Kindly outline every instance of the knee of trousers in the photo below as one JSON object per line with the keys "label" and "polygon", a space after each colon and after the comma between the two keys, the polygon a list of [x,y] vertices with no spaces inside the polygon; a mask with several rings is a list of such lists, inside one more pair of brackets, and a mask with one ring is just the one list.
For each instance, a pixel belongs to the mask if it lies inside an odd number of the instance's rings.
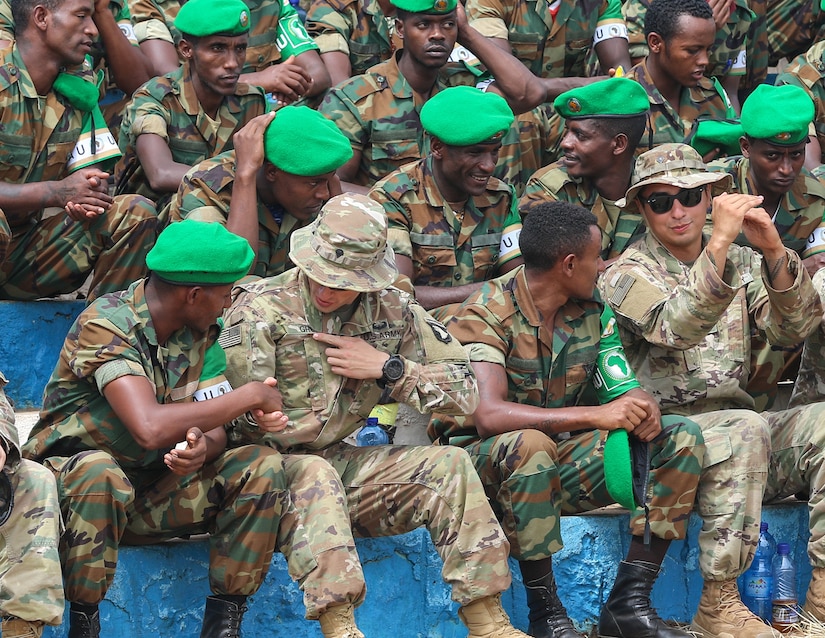
{"label": "knee of trousers", "polygon": [[[112,456],[104,451],[86,451],[71,457],[56,467],[58,490],[61,500],[72,499],[78,500],[95,498],[117,502],[125,506],[134,500],[134,490],[128,478]],[[46,459],[47,466],[50,461]]]}
{"label": "knee of trousers", "polygon": [[501,474],[505,478],[515,474],[530,474],[543,473],[550,469],[556,469],[558,458],[558,452],[556,442],[544,433],[534,429],[525,429],[496,436],[494,446],[490,451],[491,459],[500,469]]}

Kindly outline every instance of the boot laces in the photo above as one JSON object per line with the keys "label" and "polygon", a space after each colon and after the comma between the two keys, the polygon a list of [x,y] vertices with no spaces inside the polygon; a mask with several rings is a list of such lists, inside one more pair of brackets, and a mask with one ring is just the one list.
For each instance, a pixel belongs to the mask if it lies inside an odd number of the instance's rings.
{"label": "boot laces", "polygon": [[732,624],[739,626],[755,620],[761,623],[757,618],[742,602],[734,581],[729,581],[722,585],[720,592],[719,608],[723,610],[726,615],[732,618]]}

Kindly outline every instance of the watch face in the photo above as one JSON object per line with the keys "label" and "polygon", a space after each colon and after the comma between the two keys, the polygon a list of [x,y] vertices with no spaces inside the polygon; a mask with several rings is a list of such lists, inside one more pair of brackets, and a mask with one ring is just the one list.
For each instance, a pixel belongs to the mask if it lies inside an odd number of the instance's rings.
{"label": "watch face", "polygon": [[391,381],[397,381],[403,376],[404,370],[404,364],[402,360],[396,356],[393,356],[384,363],[383,372],[386,378]]}

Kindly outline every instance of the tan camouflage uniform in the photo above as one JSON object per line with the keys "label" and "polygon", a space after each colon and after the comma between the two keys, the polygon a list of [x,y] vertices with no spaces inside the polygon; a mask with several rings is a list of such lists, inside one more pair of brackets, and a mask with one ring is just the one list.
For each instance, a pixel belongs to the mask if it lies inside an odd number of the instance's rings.
{"label": "tan camouflage uniform", "polygon": [[[169,209],[169,219],[173,222],[188,218],[225,224],[229,214],[235,174],[235,154],[233,150],[204,161],[193,167],[185,176],[178,191],[172,198]],[[258,277],[273,276],[293,267],[288,257],[290,239],[292,232],[309,224],[311,220],[301,221],[279,208],[270,208],[258,200],[259,238],[256,257],[251,274]]]}
{"label": "tan camouflage uniform", "polygon": [[[361,426],[383,393],[376,380],[347,379],[332,373],[323,351],[328,347],[312,338],[315,331],[362,338],[380,351],[399,354],[405,361],[405,375],[391,387],[390,398],[425,413],[437,409],[456,415],[471,412],[477,405],[476,381],[461,345],[405,293],[394,288],[360,295],[349,313],[322,315],[311,302],[306,276],[297,267],[285,274],[235,288],[238,296],[226,316],[226,327],[221,339],[227,354],[227,378],[234,387],[250,380],[277,377],[290,423],[283,432],[265,435],[249,424],[242,430],[243,439],[259,441],[283,451],[293,507],[286,514],[278,547],[288,560],[290,573],[303,588],[308,618],[317,618],[329,606],[361,603],[366,589],[353,538],[395,535],[425,525],[444,563],[442,576],[453,587],[452,598],[461,605],[502,591],[511,584],[507,561],[509,545],[494,517],[468,455],[461,449],[399,446],[351,447],[341,441]],[[291,517],[301,514],[302,529]]]}
{"label": "tan camouflage uniform", "polygon": [[589,180],[570,177],[562,162],[558,161],[541,169],[532,175],[519,201],[519,210],[522,216],[529,214],[531,208],[543,202],[558,201],[565,201],[586,208],[596,216],[602,237],[602,259],[611,259],[619,255],[634,241],[644,233],[645,227],[641,216],[638,212],[618,208],[615,203],[603,199]]}
{"label": "tan camouflage uniform", "polygon": [[[801,357],[798,373],[788,405],[789,408],[821,402],[825,399],[825,330],[821,324],[805,341]],[[825,269],[820,269],[812,278],[813,284],[825,306]]]}
{"label": "tan camouflage uniform", "polygon": [[[815,326],[823,310],[798,254],[788,250],[788,264],[796,279],[792,287],[782,292],[769,287],[760,256],[749,248],[731,245],[723,280],[705,249],[691,267],[675,259],[650,232],[642,240],[627,250],[600,280],[604,298],[615,311],[628,357],[641,383],[658,401],[664,413],[689,415],[702,427],[706,445],[705,469],[700,480],[698,508],[706,522],[699,536],[700,567],[706,580],[729,580],[741,574],[752,558],[759,532],[761,496],[767,499],[793,494],[811,484],[811,548],[822,544],[825,522],[817,516],[822,485],[807,457],[820,454],[825,434],[816,434],[811,428],[825,404],[805,412],[754,413],[754,401],[747,392],[751,332],[761,331],[770,343],[786,346],[800,342]],[[804,448],[799,442],[808,437]]]}
{"label": "tan camouflage uniform", "polygon": [[57,490],[53,475],[40,464],[27,460],[21,460],[14,411],[3,390],[6,380],[0,372],[0,443],[8,450],[5,465],[2,470],[10,476],[14,494],[14,505],[9,519],[0,528],[0,616],[12,616],[24,620],[54,625],[61,624],[64,607],[64,598],[58,544],[62,527]]}

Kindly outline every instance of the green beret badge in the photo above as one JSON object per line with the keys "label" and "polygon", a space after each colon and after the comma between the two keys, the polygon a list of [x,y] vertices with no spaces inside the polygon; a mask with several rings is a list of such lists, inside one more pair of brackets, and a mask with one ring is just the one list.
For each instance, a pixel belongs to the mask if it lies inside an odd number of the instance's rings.
{"label": "green beret badge", "polygon": [[582,108],[581,104],[578,99],[572,98],[568,100],[567,106],[569,111],[575,113],[581,112]]}
{"label": "green beret badge", "polygon": [[248,26],[249,22],[249,16],[248,12],[245,10],[240,13],[239,20],[240,25],[244,28]]}

